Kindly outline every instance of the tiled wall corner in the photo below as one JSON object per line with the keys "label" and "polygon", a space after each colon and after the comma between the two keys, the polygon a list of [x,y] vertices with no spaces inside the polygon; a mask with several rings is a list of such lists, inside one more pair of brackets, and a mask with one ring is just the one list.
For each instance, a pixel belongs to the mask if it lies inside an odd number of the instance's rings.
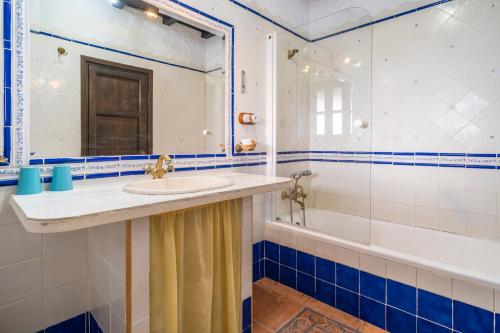
{"label": "tiled wall corner", "polygon": [[126,242],[125,233],[125,226],[126,222],[121,222],[88,229],[89,245],[88,259],[89,265],[89,279],[88,288],[89,312],[93,317],[99,328],[104,333],[110,333],[116,331],[116,327],[125,327],[125,246]]}

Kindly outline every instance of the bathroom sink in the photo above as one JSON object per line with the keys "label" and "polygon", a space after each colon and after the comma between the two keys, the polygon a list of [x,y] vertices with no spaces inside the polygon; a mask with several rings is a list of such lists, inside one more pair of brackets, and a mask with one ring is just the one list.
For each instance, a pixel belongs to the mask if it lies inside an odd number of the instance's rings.
{"label": "bathroom sink", "polygon": [[175,194],[190,193],[216,189],[218,189],[230,186],[234,184],[233,180],[227,178],[216,176],[203,176],[198,176],[174,177],[169,177],[161,179],[154,179],[130,183],[123,188],[125,192],[134,194],[153,195],[160,195]]}

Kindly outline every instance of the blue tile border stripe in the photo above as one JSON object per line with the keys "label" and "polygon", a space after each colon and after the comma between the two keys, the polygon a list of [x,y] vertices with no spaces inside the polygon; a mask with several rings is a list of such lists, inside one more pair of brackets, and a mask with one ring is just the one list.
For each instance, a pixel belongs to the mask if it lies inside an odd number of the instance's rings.
{"label": "blue tile border stripe", "polygon": [[[287,253],[295,249],[264,240],[253,245],[253,282],[266,277],[286,285],[304,293],[320,301],[357,317],[383,329],[387,329],[391,332],[417,333],[436,332],[465,332],[498,333],[500,315],[484,309],[436,294],[383,277],[376,276],[361,270],[339,264],[329,260],[309,254],[295,257],[296,263],[290,263],[290,257]],[[311,266],[305,261],[314,262],[316,268],[305,273],[302,267]],[[326,265],[331,265],[331,269],[325,269]],[[325,276],[326,271],[332,272]],[[342,266],[342,272],[338,271]]]}
{"label": "blue tile border stripe", "polygon": [[[159,155],[126,155],[122,156],[99,156],[79,157],[43,158],[30,159],[29,166],[38,167],[42,170],[42,176],[45,183],[50,183],[52,179],[50,175],[51,170],[54,166],[63,164],[68,165],[72,168],[73,180],[85,180],[140,175],[144,175],[144,167],[149,163],[154,163]],[[175,172],[195,171],[247,167],[261,166],[267,164],[265,152],[257,152],[250,154],[242,154],[236,157],[229,158],[224,154],[188,154],[174,155],[174,160]],[[17,185],[17,180],[18,168],[5,168],[0,170],[0,187],[13,186]]]}
{"label": "blue tile border stripe", "polygon": [[53,38],[63,40],[74,43],[86,46],[103,50],[128,56],[165,65],[179,68],[197,72],[206,74],[211,72],[215,70],[209,70],[199,69],[158,59],[153,58],[116,49],[115,49],[100,45],[71,38],[43,31],[35,30],[29,30],[33,34]]}
{"label": "blue tile border stripe", "polygon": [[418,152],[376,152],[336,151],[307,151],[302,150],[298,151],[282,151],[277,153],[277,164],[304,162],[325,162],[348,163],[366,163],[378,165],[411,166],[431,167],[454,168],[485,169],[500,169],[500,154],[466,153],[448,153],[444,152],[440,153]]}

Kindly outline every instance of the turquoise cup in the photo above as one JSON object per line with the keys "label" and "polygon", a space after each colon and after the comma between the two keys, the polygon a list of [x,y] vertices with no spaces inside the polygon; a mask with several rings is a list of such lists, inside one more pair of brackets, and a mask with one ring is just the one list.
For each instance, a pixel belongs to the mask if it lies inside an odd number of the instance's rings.
{"label": "turquoise cup", "polygon": [[42,192],[42,180],[40,174],[40,169],[33,167],[21,167],[19,177],[16,193],[18,195],[26,195],[37,194]]}
{"label": "turquoise cup", "polygon": [[73,189],[72,177],[71,172],[71,168],[68,166],[55,166],[53,169],[53,174],[52,178],[51,191],[68,191]]}

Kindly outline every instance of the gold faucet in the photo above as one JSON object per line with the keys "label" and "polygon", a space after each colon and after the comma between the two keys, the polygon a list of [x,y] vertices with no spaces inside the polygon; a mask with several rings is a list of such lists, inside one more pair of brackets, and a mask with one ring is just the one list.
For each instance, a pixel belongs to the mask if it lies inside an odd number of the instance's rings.
{"label": "gold faucet", "polygon": [[[155,179],[161,179],[166,173],[171,172],[174,170],[174,166],[171,157],[167,155],[161,155],[158,159],[157,163],[155,168],[153,168],[151,164],[148,164],[145,169],[145,173],[147,174],[151,174],[154,180]],[[167,162],[167,168],[163,168],[164,162]]]}
{"label": "gold faucet", "polygon": [[302,186],[297,183],[300,178],[291,178],[294,180],[294,184],[290,191],[291,192],[283,191],[281,194],[282,201],[287,199],[295,202],[301,206],[301,209],[305,209],[305,199],[307,199],[308,195],[304,190]]}
{"label": "gold faucet", "polygon": [[301,209],[305,209],[305,201],[309,195],[304,191],[303,186],[299,185],[299,180],[304,176],[309,176],[312,174],[310,170],[305,170],[303,171],[299,171],[292,174],[291,178],[294,182],[292,188],[288,191],[282,191],[281,196],[282,200],[290,200],[295,202],[301,206]]}
{"label": "gold faucet", "polygon": [[7,158],[1,155],[0,156],[0,163],[7,163],[8,162]]}

